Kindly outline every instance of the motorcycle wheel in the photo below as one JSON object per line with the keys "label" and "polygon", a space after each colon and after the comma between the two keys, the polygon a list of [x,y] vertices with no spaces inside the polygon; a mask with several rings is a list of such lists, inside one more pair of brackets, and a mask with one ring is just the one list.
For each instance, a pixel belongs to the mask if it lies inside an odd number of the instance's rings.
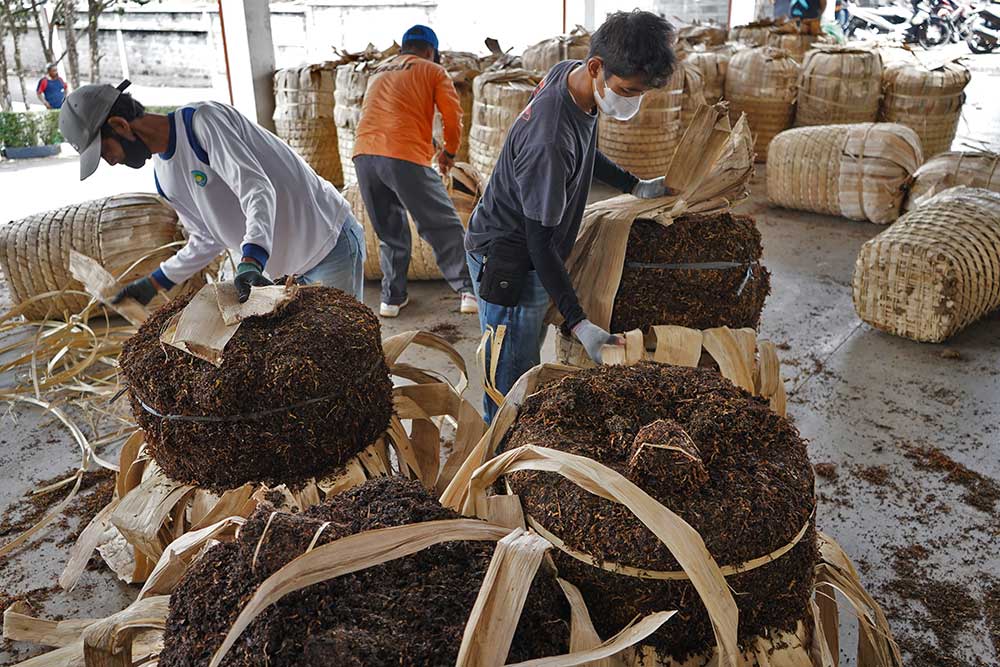
{"label": "motorcycle wheel", "polygon": [[918,40],[921,46],[928,49],[944,44],[950,40],[952,28],[950,24],[938,17],[930,17],[922,27]]}
{"label": "motorcycle wheel", "polygon": [[983,38],[973,29],[966,38],[966,42],[969,48],[973,53],[980,54],[990,53],[997,48],[997,43],[988,41]]}

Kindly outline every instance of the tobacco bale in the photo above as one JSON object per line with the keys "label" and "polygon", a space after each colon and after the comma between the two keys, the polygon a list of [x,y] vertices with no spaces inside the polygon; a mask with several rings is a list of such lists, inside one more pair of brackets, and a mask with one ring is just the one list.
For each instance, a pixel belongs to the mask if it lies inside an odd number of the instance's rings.
{"label": "tobacco bale", "polygon": [[[296,484],[334,471],[376,440],[387,429],[392,410],[392,386],[382,352],[379,322],[367,307],[337,289],[316,286],[301,288],[291,302],[272,316],[246,319],[226,347],[220,368],[160,342],[159,337],[171,316],[187,305],[188,298],[174,300],[154,314],[123,347],[120,363],[127,382],[134,416],[143,429],[153,457],[167,475],[177,481],[222,491],[248,482]],[[253,419],[209,422],[166,420],[149,413],[139,401],[165,415],[189,415],[223,417],[244,416],[293,405],[320,397],[330,398]]]}
{"label": "tobacco bale", "polygon": [[[330,667],[362,665],[454,665],[463,632],[494,550],[493,542],[461,541],[433,546],[413,555],[323,582],[286,596],[259,616],[244,632],[222,664],[228,667],[268,664],[273,667],[307,665]],[[272,508],[265,505],[249,518],[235,543],[215,546],[192,567],[172,596],[160,666],[206,665],[243,606],[262,581],[292,559],[303,553],[322,524],[328,522],[316,545],[368,530],[428,521],[459,518],[457,514],[441,506],[417,481],[382,477],[298,514],[277,513],[263,535]],[[533,583],[507,660],[511,662],[563,653],[568,649],[568,608],[553,575],[543,568]],[[261,545],[255,569],[251,563],[259,541]]]}
{"label": "tobacco bale", "polygon": [[[770,291],[770,273],[759,262],[762,255],[761,237],[751,216],[734,216],[726,212],[710,216],[694,215],[681,217],[666,227],[650,220],[637,220],[631,228],[620,287],[616,295],[611,322],[612,331],[644,330],[653,325],[671,324],[700,329],[720,326],[757,328],[764,302]],[[696,263],[718,261],[744,262],[753,267],[751,277],[747,280],[747,267],[722,269],[666,269],[630,268],[630,263]],[[746,278],[742,291],[737,293]]]}
{"label": "tobacco bale", "polygon": [[[767,402],[750,395],[712,371],[645,362],[631,367],[603,367],[577,372],[527,398],[503,445],[509,449],[532,443],[592,458],[624,475],[695,528],[720,566],[739,564],[765,555],[790,542],[808,521],[807,533],[788,553],[767,565],[727,578],[739,608],[739,639],[744,642],[770,629],[792,630],[807,611],[817,553],[813,520],[813,474],[804,441],[790,422],[769,410]],[[520,497],[526,513],[573,548],[603,561],[656,571],[678,571],[680,566],[658,539],[627,508],[586,491],[556,474],[517,471],[506,478],[511,488]],[[706,651],[715,644],[707,613],[690,582],[641,579],[600,569],[559,551],[553,553],[560,575],[581,589],[599,635],[612,636],[637,615],[665,609],[679,609],[679,626],[655,633],[645,643],[678,660]],[[708,478],[701,484],[687,484],[685,467],[660,466],[657,475],[638,475],[629,462],[633,454],[629,433],[637,436],[658,420],[672,420],[696,443]],[[626,437],[608,427],[615,423]]]}

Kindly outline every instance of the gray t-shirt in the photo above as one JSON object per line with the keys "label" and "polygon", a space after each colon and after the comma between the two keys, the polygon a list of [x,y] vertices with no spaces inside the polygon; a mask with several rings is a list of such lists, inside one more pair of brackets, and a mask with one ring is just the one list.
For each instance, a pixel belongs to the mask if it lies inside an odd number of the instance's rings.
{"label": "gray t-shirt", "polygon": [[567,76],[581,62],[566,60],[553,67],[534,93],[532,99],[510,128],[496,166],[482,198],[470,221],[465,243],[467,251],[483,254],[492,240],[501,236],[524,241],[526,220],[540,221],[542,225],[554,228],[553,243],[563,260],[569,256],[578,234],[594,173],[597,139],[597,115],[582,110],[573,99],[567,87]]}

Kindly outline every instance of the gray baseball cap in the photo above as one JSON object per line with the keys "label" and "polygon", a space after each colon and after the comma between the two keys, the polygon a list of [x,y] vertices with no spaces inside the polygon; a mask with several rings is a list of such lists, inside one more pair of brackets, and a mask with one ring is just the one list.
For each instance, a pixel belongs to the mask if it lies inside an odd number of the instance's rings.
{"label": "gray baseball cap", "polygon": [[101,159],[101,128],[107,120],[113,106],[125,89],[132,83],[125,79],[117,87],[106,84],[92,84],[83,86],[71,92],[67,97],[60,111],[59,128],[62,135],[80,154],[80,181],[84,180],[96,171]]}

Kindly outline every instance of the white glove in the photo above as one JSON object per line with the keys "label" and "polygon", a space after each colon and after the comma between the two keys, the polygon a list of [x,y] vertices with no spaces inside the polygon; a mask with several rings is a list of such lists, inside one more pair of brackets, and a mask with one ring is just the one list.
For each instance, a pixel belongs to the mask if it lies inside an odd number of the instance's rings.
{"label": "white glove", "polygon": [[586,319],[573,327],[572,332],[584,347],[592,360],[598,364],[602,364],[601,351],[603,346],[609,344],[621,344],[620,338],[609,333]]}
{"label": "white glove", "polygon": [[654,179],[640,180],[633,189],[632,194],[641,199],[653,199],[667,196],[674,193],[671,189],[665,186],[664,181],[664,177],[659,177]]}

